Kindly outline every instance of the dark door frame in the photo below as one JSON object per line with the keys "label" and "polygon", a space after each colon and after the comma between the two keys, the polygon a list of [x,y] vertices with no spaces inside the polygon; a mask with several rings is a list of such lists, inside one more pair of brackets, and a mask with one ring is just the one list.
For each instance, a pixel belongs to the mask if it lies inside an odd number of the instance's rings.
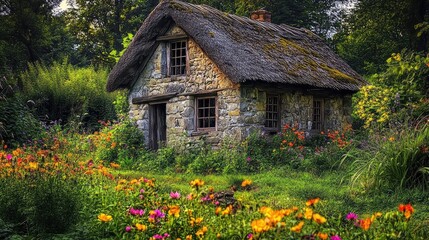
{"label": "dark door frame", "polygon": [[159,148],[165,143],[167,139],[166,132],[166,102],[161,102],[157,103],[149,104],[149,148],[155,150]]}

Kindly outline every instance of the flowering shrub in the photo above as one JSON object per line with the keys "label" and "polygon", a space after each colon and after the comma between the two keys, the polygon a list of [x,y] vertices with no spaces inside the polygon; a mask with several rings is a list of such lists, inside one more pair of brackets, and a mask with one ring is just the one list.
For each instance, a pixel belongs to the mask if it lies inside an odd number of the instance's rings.
{"label": "flowering shrub", "polygon": [[416,118],[422,116],[426,116],[429,112],[427,92],[423,92],[427,87],[427,76],[429,73],[429,57],[411,52],[394,53],[387,61],[388,67],[385,72],[373,75],[369,78],[370,85],[362,87],[360,91],[354,98],[355,104],[355,108],[354,112],[356,116],[364,121],[364,126],[367,128],[371,126],[376,127],[382,127],[388,124],[397,124],[394,122],[403,122],[412,118]]}

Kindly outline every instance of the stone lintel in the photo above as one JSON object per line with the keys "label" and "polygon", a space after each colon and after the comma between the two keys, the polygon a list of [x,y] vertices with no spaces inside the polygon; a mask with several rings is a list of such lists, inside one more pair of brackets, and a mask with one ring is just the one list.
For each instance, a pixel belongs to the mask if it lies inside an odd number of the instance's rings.
{"label": "stone lintel", "polygon": [[151,96],[137,97],[133,98],[132,101],[133,104],[142,104],[154,102],[161,101],[165,101],[170,99],[178,95],[177,91],[176,93],[163,94]]}

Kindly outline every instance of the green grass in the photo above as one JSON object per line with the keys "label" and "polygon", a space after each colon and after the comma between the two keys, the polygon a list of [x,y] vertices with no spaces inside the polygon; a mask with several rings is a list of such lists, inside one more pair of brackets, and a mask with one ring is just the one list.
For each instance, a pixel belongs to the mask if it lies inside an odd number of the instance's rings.
{"label": "green grass", "polygon": [[[211,175],[177,174],[158,174],[150,172],[120,171],[117,173],[125,178],[132,178],[143,177],[156,179],[156,184],[161,192],[179,191],[182,195],[190,193],[189,182],[195,178],[199,178],[205,181],[205,185],[214,187],[215,191],[220,191],[230,189],[234,186],[237,190],[234,197],[245,205],[257,207],[262,206],[271,206],[275,208],[288,207],[300,204],[311,198],[320,197],[321,201],[319,208],[324,214],[335,216],[347,214],[349,212],[355,212],[361,215],[367,215],[377,212],[383,212],[397,208],[398,204],[411,202],[416,210],[414,217],[422,221],[429,221],[429,206],[426,205],[429,200],[429,192],[418,190],[404,190],[396,192],[365,192],[350,188],[349,179],[343,172],[339,171],[326,172],[322,175],[315,175],[311,173],[293,170],[285,167],[272,170],[267,172],[250,175]],[[240,189],[240,185],[243,179],[251,179],[253,183],[250,191],[244,191]]]}

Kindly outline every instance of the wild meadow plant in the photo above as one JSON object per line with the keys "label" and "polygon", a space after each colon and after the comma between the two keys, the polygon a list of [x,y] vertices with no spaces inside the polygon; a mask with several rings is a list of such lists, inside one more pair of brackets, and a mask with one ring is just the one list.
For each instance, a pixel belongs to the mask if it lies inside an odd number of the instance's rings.
{"label": "wild meadow plant", "polygon": [[[26,235],[53,234],[74,232],[75,236],[87,239],[234,239],[300,239],[304,238],[317,239],[336,239],[415,238],[414,232],[408,226],[413,219],[414,207],[409,203],[402,204],[394,211],[360,216],[356,213],[345,213],[341,216],[328,212],[318,210],[318,205],[328,204],[322,199],[314,198],[287,208],[273,207],[261,204],[247,204],[234,198],[234,192],[209,185],[202,179],[195,179],[189,183],[189,191],[161,191],[163,183],[159,183],[153,178],[131,178],[123,176],[119,173],[111,174],[121,167],[116,162],[106,166],[91,159],[84,161],[72,152],[67,153],[64,149],[70,146],[66,140],[59,138],[52,141],[48,144],[12,149],[5,146],[0,151],[0,218],[12,224],[15,232]],[[235,191],[258,191],[258,182],[244,178]]]}

